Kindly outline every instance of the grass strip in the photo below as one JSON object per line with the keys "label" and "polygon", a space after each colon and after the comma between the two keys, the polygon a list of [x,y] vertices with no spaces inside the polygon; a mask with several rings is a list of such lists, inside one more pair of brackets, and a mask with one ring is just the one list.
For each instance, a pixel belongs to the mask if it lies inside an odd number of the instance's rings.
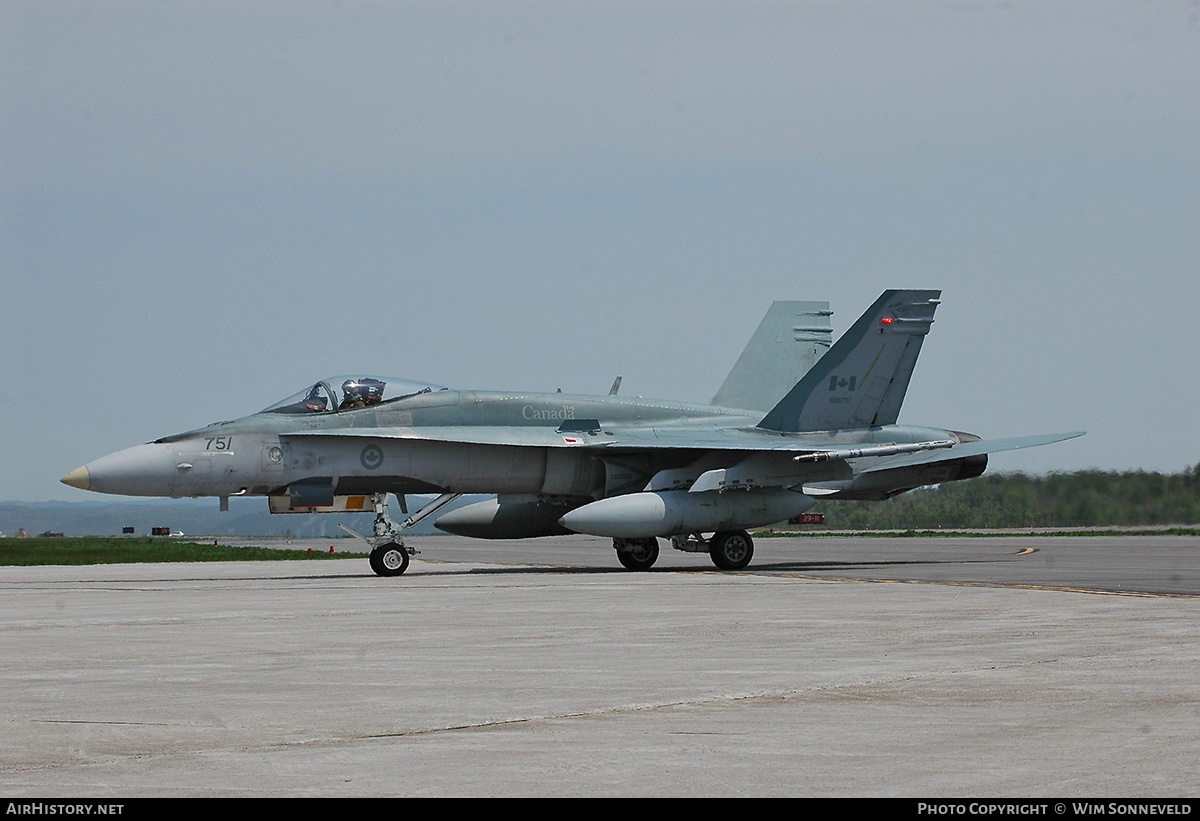
{"label": "grass strip", "polygon": [[237,547],[164,538],[135,537],[0,538],[0,566],[75,565],[186,562],[237,561],[270,561],[363,558],[364,553],[342,552],[331,553],[326,552],[255,547]]}

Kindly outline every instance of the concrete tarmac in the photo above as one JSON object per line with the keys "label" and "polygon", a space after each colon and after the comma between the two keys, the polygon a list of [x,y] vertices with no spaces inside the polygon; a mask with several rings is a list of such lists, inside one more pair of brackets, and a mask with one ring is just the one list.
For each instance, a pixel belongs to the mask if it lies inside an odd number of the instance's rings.
{"label": "concrete tarmac", "polygon": [[15,797],[268,796],[654,796],[1196,797],[1200,785],[1200,538],[1050,539],[1024,546],[1019,539],[758,540],[755,565],[740,574],[714,571],[706,558],[664,550],[660,566],[645,574],[620,570],[603,540],[540,541],[514,547],[430,536],[404,577],[380,579],[361,560],[0,568],[0,794]]}

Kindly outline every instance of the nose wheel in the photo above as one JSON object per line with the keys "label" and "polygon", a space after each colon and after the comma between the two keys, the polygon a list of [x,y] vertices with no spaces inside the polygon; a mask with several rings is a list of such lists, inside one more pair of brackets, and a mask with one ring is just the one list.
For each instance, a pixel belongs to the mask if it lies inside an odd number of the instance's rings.
{"label": "nose wheel", "polygon": [[369,556],[369,562],[372,569],[378,576],[397,576],[403,574],[409,566],[409,555],[408,550],[402,543],[390,542],[374,547]]}

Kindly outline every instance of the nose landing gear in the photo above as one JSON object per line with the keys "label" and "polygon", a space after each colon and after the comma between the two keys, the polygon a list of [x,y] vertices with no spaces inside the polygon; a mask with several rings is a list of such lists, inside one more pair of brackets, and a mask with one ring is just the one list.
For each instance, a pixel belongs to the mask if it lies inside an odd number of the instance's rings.
{"label": "nose landing gear", "polygon": [[340,524],[340,528],[370,545],[369,563],[372,570],[379,576],[399,576],[408,569],[410,556],[415,554],[415,550],[405,545],[402,536],[402,530],[412,527],[462,495],[458,493],[445,493],[399,524],[390,517],[388,506],[388,493],[376,493],[371,496],[375,515],[372,538],[365,537]]}

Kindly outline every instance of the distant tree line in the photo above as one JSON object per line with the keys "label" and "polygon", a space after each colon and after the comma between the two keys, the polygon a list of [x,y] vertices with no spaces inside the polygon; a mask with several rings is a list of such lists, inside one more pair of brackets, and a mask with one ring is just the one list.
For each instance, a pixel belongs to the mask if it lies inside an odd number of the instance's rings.
{"label": "distant tree line", "polygon": [[826,527],[863,529],[1053,527],[1200,524],[1200,463],[1178,475],[1139,471],[1129,472],[1084,471],[1036,476],[1019,473],[988,475],[975,479],[916,489],[885,502],[823,502],[812,509],[824,514]]}

